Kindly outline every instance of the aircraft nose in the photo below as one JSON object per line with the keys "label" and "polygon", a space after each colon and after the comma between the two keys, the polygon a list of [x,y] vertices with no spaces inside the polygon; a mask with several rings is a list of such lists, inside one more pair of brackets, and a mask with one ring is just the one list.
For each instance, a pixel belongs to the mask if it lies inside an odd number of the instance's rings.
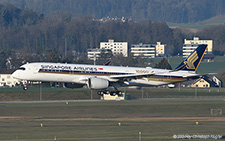
{"label": "aircraft nose", "polygon": [[14,78],[18,78],[19,77],[19,73],[20,72],[16,71],[12,73],[12,77]]}

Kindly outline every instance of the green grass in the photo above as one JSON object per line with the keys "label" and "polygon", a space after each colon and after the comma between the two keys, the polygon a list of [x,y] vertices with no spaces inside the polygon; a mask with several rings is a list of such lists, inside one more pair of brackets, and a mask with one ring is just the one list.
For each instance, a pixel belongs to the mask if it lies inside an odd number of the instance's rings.
{"label": "green grass", "polygon": [[211,25],[215,25],[224,24],[225,22],[225,17],[223,16],[218,16],[211,18],[200,22],[200,24]]}
{"label": "green grass", "polygon": [[[91,91],[88,89],[75,89],[59,88],[55,88],[43,87],[42,89],[28,86],[29,87],[27,91],[25,91],[21,88],[1,88],[0,91],[0,101],[39,101],[41,96],[42,100],[73,100],[86,99],[90,99],[91,97]],[[96,93],[96,91],[93,91],[93,98],[95,99],[99,99],[99,97]]]}
{"label": "green grass", "polygon": [[[224,134],[225,124],[223,115],[216,117],[210,115],[210,108],[222,108],[224,112],[225,102],[223,101],[119,101],[121,102],[115,101],[106,102],[102,101],[103,102],[84,102],[70,103],[67,105],[64,103],[46,103],[24,104],[0,104],[0,140],[15,140],[17,137],[22,140],[53,140],[56,135],[57,140],[95,140],[126,141],[138,140],[138,133],[142,131],[142,141],[153,140],[173,140],[172,135],[188,134],[192,135],[195,134],[212,135],[210,134],[219,135]],[[197,120],[199,125],[194,125]],[[117,126],[120,121],[121,126]],[[40,127],[41,122],[44,126]]]}
{"label": "green grass", "polygon": [[[210,108],[217,107],[223,108],[225,102],[221,101],[220,102],[216,101],[214,102],[196,101],[192,102],[188,101],[166,101],[162,102],[156,101],[125,101],[123,102],[95,102],[87,103],[83,102],[79,103],[69,103],[67,106],[65,103],[45,104],[38,104],[40,103],[32,104],[1,104],[1,116],[17,116],[48,119],[55,118],[88,118],[128,118],[149,117],[159,117],[194,116],[209,116]],[[195,111],[191,111],[188,109],[198,109]],[[184,112],[177,112],[176,110]],[[217,105],[215,107],[213,105]],[[198,115],[195,114],[198,113]]]}
{"label": "green grass", "polygon": [[180,27],[194,29],[201,29],[206,28],[212,26],[220,25],[224,25],[225,21],[225,20],[224,16],[218,16],[216,17],[215,17],[202,21],[195,23],[182,23],[184,24],[180,23],[166,23],[171,27]]}
{"label": "green grass", "polygon": [[[22,88],[1,88],[0,91],[0,101],[40,101],[40,96],[42,101],[53,100],[87,100],[92,98],[93,99],[100,99],[100,95],[97,95],[97,91],[92,91],[92,97],[91,94],[91,90],[87,89],[77,89],[57,88],[53,88],[43,87],[41,92],[39,88],[34,88],[30,87],[27,91],[22,90]],[[220,88],[197,88],[199,89],[191,88],[175,88],[171,89],[167,88],[161,88],[147,87],[143,89],[143,90],[131,88],[121,88],[119,89],[132,97],[132,99],[138,99],[142,98],[142,94],[143,94],[143,98],[197,98],[210,98],[225,98],[225,90],[224,88],[218,89]]]}

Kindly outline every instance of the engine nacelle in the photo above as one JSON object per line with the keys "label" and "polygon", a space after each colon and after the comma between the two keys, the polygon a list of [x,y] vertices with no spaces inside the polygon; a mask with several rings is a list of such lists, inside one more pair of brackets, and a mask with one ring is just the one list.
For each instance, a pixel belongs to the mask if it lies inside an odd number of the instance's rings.
{"label": "engine nacelle", "polygon": [[88,79],[88,85],[87,83],[88,87],[88,88],[93,89],[105,89],[109,87],[109,81],[107,79],[99,78],[92,77]]}
{"label": "engine nacelle", "polygon": [[76,88],[81,88],[85,85],[84,84],[72,83],[64,83],[64,86],[67,88],[73,88],[71,89]]}

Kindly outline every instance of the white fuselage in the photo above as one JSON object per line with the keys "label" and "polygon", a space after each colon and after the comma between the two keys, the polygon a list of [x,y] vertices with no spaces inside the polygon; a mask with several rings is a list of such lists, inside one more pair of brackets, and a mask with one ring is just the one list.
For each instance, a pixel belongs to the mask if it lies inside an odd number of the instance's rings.
{"label": "white fuselage", "polygon": [[91,77],[95,77],[107,79],[111,82],[116,82],[120,79],[111,79],[110,76],[128,75],[137,74],[147,74],[151,73],[155,75],[146,77],[139,79],[134,79],[127,81],[123,84],[129,85],[133,85],[154,86],[161,85],[180,82],[190,80],[190,76],[195,76],[195,73],[191,73],[187,71],[174,71],[162,69],[157,69],[149,67],[146,68],[132,67],[110,66],[94,65],[70,64],[62,63],[45,63],[39,62],[41,63],[28,63],[22,66],[12,74],[14,78],[22,80],[36,81],[59,82],[84,84],[87,84],[86,80]]}

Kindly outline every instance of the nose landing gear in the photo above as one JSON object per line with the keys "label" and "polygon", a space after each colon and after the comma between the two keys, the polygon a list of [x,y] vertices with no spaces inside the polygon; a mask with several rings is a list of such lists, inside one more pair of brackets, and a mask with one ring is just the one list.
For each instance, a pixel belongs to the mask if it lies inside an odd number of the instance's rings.
{"label": "nose landing gear", "polygon": [[25,80],[24,79],[21,83],[21,85],[23,88],[23,90],[27,90],[28,89],[27,85],[27,81]]}

